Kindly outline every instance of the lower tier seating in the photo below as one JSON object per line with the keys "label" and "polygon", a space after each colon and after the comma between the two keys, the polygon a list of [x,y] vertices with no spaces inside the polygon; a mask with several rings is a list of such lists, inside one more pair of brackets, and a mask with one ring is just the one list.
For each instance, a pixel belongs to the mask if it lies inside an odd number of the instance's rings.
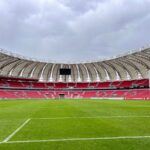
{"label": "lower tier seating", "polygon": [[135,90],[92,90],[84,91],[86,90],[70,91],[44,91],[22,90],[0,90],[0,99],[30,99],[34,98],[39,99],[44,98],[44,99],[67,98],[114,98],[133,99],[137,99],[150,100],[150,90],[148,89],[141,89],[137,90],[137,89]]}

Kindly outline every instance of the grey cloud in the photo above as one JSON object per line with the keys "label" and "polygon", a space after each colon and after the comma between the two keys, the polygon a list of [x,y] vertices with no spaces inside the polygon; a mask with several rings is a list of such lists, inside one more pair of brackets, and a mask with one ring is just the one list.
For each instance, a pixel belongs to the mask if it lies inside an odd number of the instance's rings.
{"label": "grey cloud", "polygon": [[142,46],[150,43],[149,37],[150,33],[149,29],[150,23],[150,0],[101,0],[52,0],[4,0],[0,0],[0,47],[25,56],[50,60],[63,61],[74,61],[94,59],[101,57],[117,55]]}

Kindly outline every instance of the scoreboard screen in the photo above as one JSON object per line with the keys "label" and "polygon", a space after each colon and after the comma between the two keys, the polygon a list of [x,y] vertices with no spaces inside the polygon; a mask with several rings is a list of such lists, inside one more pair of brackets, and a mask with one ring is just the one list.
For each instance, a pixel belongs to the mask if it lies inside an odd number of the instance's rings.
{"label": "scoreboard screen", "polygon": [[61,68],[60,71],[60,75],[71,75],[71,69]]}

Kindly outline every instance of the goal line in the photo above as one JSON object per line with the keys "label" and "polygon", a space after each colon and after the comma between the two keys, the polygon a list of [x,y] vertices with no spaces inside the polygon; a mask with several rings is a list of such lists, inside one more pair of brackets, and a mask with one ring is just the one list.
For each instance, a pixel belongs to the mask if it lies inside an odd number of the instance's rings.
{"label": "goal line", "polygon": [[141,139],[150,138],[150,136],[119,136],[117,137],[103,137],[87,138],[69,138],[59,139],[55,139],[39,140],[29,140],[23,141],[25,140],[20,141],[22,140],[18,141],[14,141],[0,142],[0,144],[4,144],[5,143],[9,144],[24,143],[33,143],[48,142],[56,142],[71,141],[86,141],[101,140],[116,140],[131,139]]}

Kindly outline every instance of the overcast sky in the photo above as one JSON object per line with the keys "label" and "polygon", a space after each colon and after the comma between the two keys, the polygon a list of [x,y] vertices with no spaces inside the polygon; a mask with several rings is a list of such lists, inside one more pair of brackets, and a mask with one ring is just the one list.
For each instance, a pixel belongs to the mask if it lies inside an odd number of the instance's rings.
{"label": "overcast sky", "polygon": [[150,44],[150,0],[0,0],[0,47],[9,51],[33,58],[37,58],[49,60],[64,61],[85,61],[90,59],[92,60],[104,57],[109,57],[128,52],[129,50],[139,48],[147,44]]}

